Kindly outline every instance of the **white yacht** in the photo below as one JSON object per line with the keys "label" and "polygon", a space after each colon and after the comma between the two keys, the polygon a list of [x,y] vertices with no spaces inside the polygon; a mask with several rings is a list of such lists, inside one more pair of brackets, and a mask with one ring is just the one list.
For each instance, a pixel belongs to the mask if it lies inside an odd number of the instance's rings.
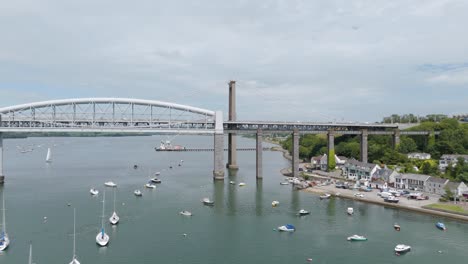
{"label": "white yacht", "polygon": [[245,186],[247,184],[243,182],[242,182],[238,184],[240,187]]}
{"label": "white yacht", "polygon": [[155,189],[156,187],[156,185],[151,183],[146,183],[145,186],[146,188]]}
{"label": "white yacht", "polygon": [[[0,236],[0,251],[2,251],[6,250],[6,249],[10,243],[9,237],[7,233],[6,226],[5,207],[5,203],[4,194],[3,192],[2,197],[3,203],[2,201],[3,207],[2,209],[3,213],[2,230]],[[3,191],[4,193],[4,190]]]}
{"label": "white yacht", "polygon": [[272,202],[272,207],[277,207],[275,206],[279,205],[279,201],[276,201],[276,200]]}
{"label": "white yacht", "polygon": [[208,198],[203,198],[202,200],[203,204],[210,206],[214,205],[214,201],[213,201]]}
{"label": "white yacht", "polygon": [[114,188],[114,194],[113,192],[114,198],[114,210],[112,215],[109,219],[110,223],[113,225],[119,224],[118,223],[120,218],[119,217],[116,212],[116,193]]}
{"label": "white yacht", "polygon": [[354,211],[355,210],[351,207],[347,208],[347,214],[349,215],[353,215]]}
{"label": "white yacht", "polygon": [[398,244],[395,248],[395,252],[399,254],[409,252],[411,249],[411,247],[407,245],[402,244]]}
{"label": "white yacht", "polygon": [[117,187],[117,184],[113,183],[115,182],[109,181],[107,182],[105,182],[104,185],[108,187]]}
{"label": "white yacht", "polygon": [[301,216],[310,214],[310,212],[303,209],[301,209],[300,211],[299,209],[298,215],[300,215]]}
{"label": "white yacht", "polygon": [[73,253],[72,262],[71,260],[70,264],[79,264],[81,263],[77,260],[76,253],[76,210],[74,207],[74,225],[73,242]]}
{"label": "white yacht", "polygon": [[98,195],[99,193],[100,192],[96,189],[92,188],[90,190],[90,194],[94,196],[94,195]]}
{"label": "white yacht", "polygon": [[134,195],[140,197],[138,196],[142,196],[143,195],[141,191],[138,189],[134,191]]}
{"label": "white yacht", "polygon": [[105,208],[105,191],[103,194],[103,204],[102,215],[101,224],[101,228],[100,232],[96,235],[96,242],[99,246],[103,247],[107,245],[109,242],[109,237],[105,232],[104,226],[104,222],[105,214],[104,216]]}
{"label": "white yacht", "polygon": [[181,211],[179,214],[186,216],[192,216],[192,213],[189,211],[183,210],[185,211]]}

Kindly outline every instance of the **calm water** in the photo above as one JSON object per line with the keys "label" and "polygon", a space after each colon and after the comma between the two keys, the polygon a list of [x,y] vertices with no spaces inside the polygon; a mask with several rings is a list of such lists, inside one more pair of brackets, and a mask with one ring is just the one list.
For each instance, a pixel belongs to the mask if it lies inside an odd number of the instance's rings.
{"label": "calm water", "polygon": [[[81,263],[274,263],[307,263],[306,258],[313,258],[314,263],[463,263],[468,257],[468,224],[341,199],[322,201],[312,194],[292,191],[290,186],[279,186],[282,177],[278,171],[289,163],[277,152],[264,152],[264,180],[257,185],[255,178],[255,152],[238,152],[240,169],[236,176],[230,176],[223,182],[212,182],[212,152],[177,153],[155,152],[153,147],[166,137],[148,137],[98,138],[37,138],[5,140],[5,173],[7,177],[4,189],[7,206],[7,227],[12,241],[7,251],[0,255],[0,263],[27,263],[29,240],[33,241],[34,262],[52,264],[69,263],[72,256],[73,208],[77,208],[77,254]],[[110,179],[117,183],[117,211],[121,218],[120,224],[113,228],[107,222],[113,208],[112,189],[106,187],[106,229],[111,239],[108,248],[98,248],[95,242],[101,219],[103,183]],[[212,147],[212,138],[201,136],[179,136],[173,142],[190,147]],[[161,171],[162,184],[155,190],[144,190],[143,185],[154,171]],[[412,252],[400,257],[394,256],[393,249],[398,242],[412,245]],[[297,231],[293,234],[274,232],[274,228],[287,222],[296,225]],[[347,242],[346,237],[355,233],[365,235],[370,239],[366,242]],[[21,154],[15,146],[44,144],[30,153]],[[48,146],[54,146],[53,151],[53,163],[49,165],[44,162]],[[215,199],[215,207],[204,207],[200,201],[204,196]],[[447,233],[437,230],[433,224],[442,219],[448,227]],[[254,146],[254,140],[239,138],[239,146]],[[296,217],[296,212],[302,208],[312,211],[310,216]],[[90,197],[89,190],[93,185],[101,191],[98,197]],[[188,218],[177,214],[182,210],[191,210],[195,215]],[[141,198],[135,197],[132,191],[139,187],[145,195]],[[346,207],[354,207],[355,214],[352,218],[345,214]],[[229,185],[229,180],[248,183],[245,187]],[[395,232],[392,226],[395,221],[402,226],[402,232]],[[272,200],[280,201],[279,207],[271,208]],[[134,164],[140,165],[137,170],[132,169]],[[176,166],[183,159],[183,167]],[[43,216],[49,218],[44,224]]]}

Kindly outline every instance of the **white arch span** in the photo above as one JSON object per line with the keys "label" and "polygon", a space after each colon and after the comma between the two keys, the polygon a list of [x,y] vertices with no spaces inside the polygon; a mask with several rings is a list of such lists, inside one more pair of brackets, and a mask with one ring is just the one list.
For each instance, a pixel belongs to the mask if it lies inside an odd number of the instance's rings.
{"label": "white arch span", "polygon": [[54,106],[59,106],[75,104],[103,103],[119,103],[141,105],[146,105],[158,107],[164,107],[199,114],[215,117],[215,112],[210,110],[184,105],[172,103],[153,100],[148,100],[128,98],[75,98],[73,99],[65,99],[44,101],[11,106],[7,107],[0,108],[0,114],[6,114],[12,112],[21,111],[26,109],[35,108]]}

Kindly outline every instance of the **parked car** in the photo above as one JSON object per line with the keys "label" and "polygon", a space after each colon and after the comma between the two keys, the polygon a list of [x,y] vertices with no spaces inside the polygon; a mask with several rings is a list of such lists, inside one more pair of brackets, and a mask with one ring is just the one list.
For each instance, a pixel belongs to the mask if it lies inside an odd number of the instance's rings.
{"label": "parked car", "polygon": [[364,194],[360,193],[355,193],[354,196],[356,197],[363,198],[364,196]]}
{"label": "parked car", "polygon": [[379,196],[383,198],[388,198],[389,196],[393,196],[392,193],[388,192],[381,192],[377,194]]}

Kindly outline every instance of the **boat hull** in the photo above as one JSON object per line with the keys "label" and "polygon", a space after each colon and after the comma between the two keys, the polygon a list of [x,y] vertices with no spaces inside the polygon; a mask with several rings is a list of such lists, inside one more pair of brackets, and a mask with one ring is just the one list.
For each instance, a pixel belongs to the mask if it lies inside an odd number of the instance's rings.
{"label": "boat hull", "polygon": [[96,242],[99,246],[103,247],[107,245],[109,242],[109,237],[105,232],[103,236],[101,232],[99,232],[96,237]]}

